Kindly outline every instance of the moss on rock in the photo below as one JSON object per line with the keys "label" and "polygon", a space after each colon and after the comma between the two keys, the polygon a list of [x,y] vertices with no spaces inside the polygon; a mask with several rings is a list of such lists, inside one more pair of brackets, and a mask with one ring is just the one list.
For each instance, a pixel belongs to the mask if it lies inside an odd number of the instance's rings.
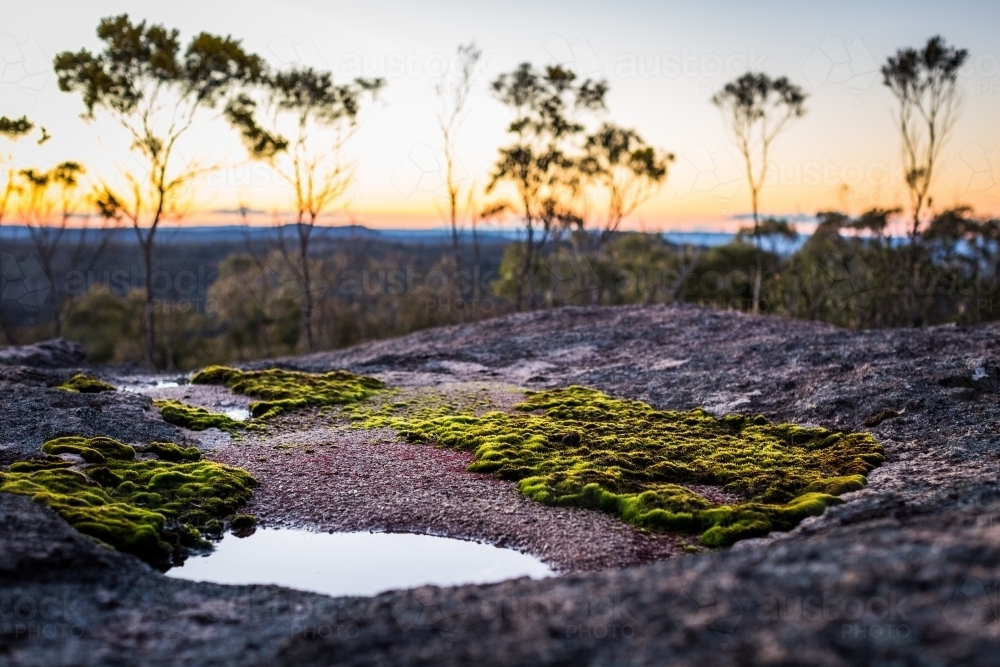
{"label": "moss on rock", "polygon": [[194,376],[190,382],[197,384],[221,384],[240,394],[251,396],[260,399],[250,404],[250,415],[259,419],[266,419],[301,408],[340,405],[362,401],[377,391],[385,388],[384,383],[375,378],[357,375],[346,371],[335,371],[317,374],[279,369],[270,369],[258,371],[246,371],[220,366],[210,366]]}
{"label": "moss on rock", "polygon": [[[428,441],[476,452],[470,471],[487,472],[516,483],[527,497],[546,504],[601,509],[637,526],[700,535],[705,546],[724,546],[743,538],[790,529],[807,516],[820,514],[843,493],[864,487],[867,473],[884,460],[882,447],[867,433],[843,433],[788,424],[772,424],[762,416],[732,415],[717,419],[699,408],[688,412],[661,411],[639,401],[615,399],[593,389],[574,387],[529,393],[513,412],[494,411],[480,416],[434,408],[411,410],[393,403],[373,411],[357,405],[351,417],[367,428],[390,426],[412,441]],[[731,504],[713,502],[690,488],[700,485],[712,486],[742,499]]]}
{"label": "moss on rock", "polygon": [[190,447],[182,448],[175,444],[162,442],[153,442],[143,451],[157,455],[162,460],[173,462],[188,461],[196,461],[201,459],[201,452],[195,447]]}
{"label": "moss on rock", "polygon": [[163,399],[154,401],[154,405],[159,408],[164,421],[185,428],[195,431],[201,431],[211,428],[216,428],[230,433],[234,433],[244,428],[244,424],[221,413],[215,413],[201,407],[191,406],[176,400]]}
{"label": "moss on rock", "polygon": [[[105,437],[87,438],[73,436],[48,441],[42,447],[48,457],[13,464],[7,472],[0,472],[0,491],[30,496],[36,501],[51,507],[77,529],[121,551],[134,554],[158,567],[167,567],[180,561],[189,553],[211,547],[202,535],[217,533],[220,519],[231,515],[251,497],[257,481],[246,471],[211,462],[197,461],[191,451],[169,443],[155,443],[142,452],[147,455],[139,459],[135,448]],[[58,454],[77,454],[90,463],[81,470],[68,469]]]}
{"label": "moss on rock", "polygon": [[97,393],[107,391],[115,391],[118,389],[113,385],[97,378],[84,374],[77,374],[55,388],[76,393]]}

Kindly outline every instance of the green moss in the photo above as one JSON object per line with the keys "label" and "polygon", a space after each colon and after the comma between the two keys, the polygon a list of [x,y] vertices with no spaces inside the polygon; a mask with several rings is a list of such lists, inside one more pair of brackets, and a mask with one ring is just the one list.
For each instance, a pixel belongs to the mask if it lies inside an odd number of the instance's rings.
{"label": "green moss", "polygon": [[[820,514],[843,493],[864,487],[867,473],[884,460],[882,447],[868,434],[834,432],[788,424],[772,424],[765,417],[732,415],[717,419],[701,409],[688,412],[661,411],[639,401],[615,399],[592,389],[574,387],[529,393],[512,413],[495,411],[480,415],[450,412],[450,406],[410,410],[391,403],[373,410],[360,405],[353,410],[353,419],[367,428],[392,426],[413,442],[429,441],[476,452],[469,471],[486,472],[516,482],[524,495],[548,505],[594,508],[608,512],[635,526],[702,535],[705,546],[725,546],[739,539],[792,528],[805,517]],[[717,504],[689,488],[693,485],[713,486],[742,499],[730,505]]]}
{"label": "green moss", "polygon": [[116,391],[116,387],[111,384],[94,377],[83,374],[76,374],[68,380],[55,388],[76,393],[97,393],[107,391]]}
{"label": "green moss", "polygon": [[[42,449],[49,457],[12,465],[8,472],[0,472],[0,491],[29,496],[51,507],[77,529],[122,551],[134,554],[159,567],[166,567],[183,559],[188,553],[211,547],[202,534],[218,534],[221,519],[230,515],[251,497],[256,481],[246,471],[210,462],[196,461],[192,451],[169,443],[155,443],[143,451],[157,456],[138,459],[134,448],[108,438],[64,437],[45,443]],[[81,471],[66,469],[66,462],[52,455],[61,453],[80,454],[90,464]]]}
{"label": "green moss", "polygon": [[271,369],[259,371],[246,371],[218,366],[211,366],[196,374],[191,381],[196,384],[222,384],[237,393],[259,398],[250,405],[250,413],[254,418],[267,419],[286,412],[308,407],[320,407],[352,403],[364,400],[378,390],[386,388],[383,382],[375,378],[356,375],[346,371],[335,371],[317,374],[279,369]]}
{"label": "green moss", "polygon": [[136,450],[132,447],[107,437],[101,437],[87,438],[79,436],[66,436],[47,441],[41,448],[43,453],[48,455],[69,454],[80,455],[87,463],[104,463],[110,460],[128,461],[135,458]]}
{"label": "green moss", "polygon": [[164,400],[154,400],[154,405],[159,408],[164,421],[185,428],[196,431],[201,431],[210,428],[217,428],[230,433],[234,433],[244,428],[244,424],[231,418],[224,414],[211,412],[204,408],[193,406],[174,400]]}
{"label": "green moss", "polygon": [[256,524],[256,516],[245,514],[238,514],[231,517],[230,524],[234,529],[243,530],[254,527]]}
{"label": "green moss", "polygon": [[57,456],[50,455],[46,455],[38,458],[25,461],[19,461],[10,465],[9,470],[12,472],[33,472],[37,470],[72,467],[74,463],[65,460]]}
{"label": "green moss", "polygon": [[196,461],[200,459],[201,455],[200,451],[195,447],[182,448],[172,443],[154,442],[144,451],[157,455],[160,459],[173,462],[186,461]]}

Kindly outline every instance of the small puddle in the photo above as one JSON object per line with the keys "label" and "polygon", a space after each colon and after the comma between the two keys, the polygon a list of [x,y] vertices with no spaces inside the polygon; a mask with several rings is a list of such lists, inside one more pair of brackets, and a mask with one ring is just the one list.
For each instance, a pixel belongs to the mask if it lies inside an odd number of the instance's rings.
{"label": "small puddle", "polygon": [[224,414],[228,417],[236,421],[246,421],[250,417],[250,413],[248,409],[242,408],[236,408],[234,409],[229,409],[224,411]]}
{"label": "small puddle", "polygon": [[491,583],[526,576],[537,579],[554,576],[553,571],[538,559],[516,551],[473,542],[434,536],[400,533],[318,533],[298,530],[264,528],[243,539],[227,533],[211,554],[187,559],[183,566],[170,569],[167,576],[190,580],[227,584],[271,584],[334,596],[367,596],[390,590],[411,588],[429,584],[441,586]]}
{"label": "small puddle", "polygon": [[165,380],[150,380],[139,380],[117,385],[117,390],[134,393],[143,393],[149,390],[172,388],[176,388],[180,387],[179,381]]}

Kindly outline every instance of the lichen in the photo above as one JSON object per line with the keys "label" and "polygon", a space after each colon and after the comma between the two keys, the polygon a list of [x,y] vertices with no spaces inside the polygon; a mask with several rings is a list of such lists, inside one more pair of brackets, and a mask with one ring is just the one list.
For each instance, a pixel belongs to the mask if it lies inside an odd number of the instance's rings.
{"label": "lichen", "polygon": [[[52,508],[78,530],[121,551],[133,554],[158,567],[165,568],[182,561],[188,554],[211,548],[204,535],[216,535],[221,531],[222,519],[231,515],[252,496],[256,480],[245,471],[220,464],[198,460],[201,456],[192,448],[181,448],[171,443],[156,443],[140,450],[106,437],[87,438],[72,436],[48,441],[41,448],[46,457],[13,464],[7,472],[0,472],[0,491],[28,496]],[[58,454],[76,454],[90,464],[79,469],[70,469]]]}
{"label": "lichen", "polygon": [[[789,529],[808,516],[820,514],[843,493],[863,488],[867,473],[884,460],[882,447],[867,433],[843,433],[788,424],[772,424],[762,416],[732,415],[717,419],[701,409],[684,412],[661,411],[639,401],[612,398],[598,391],[577,387],[528,393],[512,412],[494,411],[478,416],[470,411],[456,413],[451,405],[412,409],[391,403],[373,410],[361,405],[352,409],[352,418],[364,428],[393,427],[409,440],[475,451],[475,460],[467,469],[514,481],[526,496],[547,505],[593,508],[608,512],[635,526],[701,535],[704,546],[724,546],[743,538]],[[742,499],[729,505],[711,501],[689,487],[709,485]]]}
{"label": "lichen", "polygon": [[189,405],[175,400],[164,399],[154,401],[154,405],[159,408],[164,421],[185,428],[195,431],[202,431],[212,427],[234,434],[243,429],[246,425],[224,414],[212,412],[204,408]]}
{"label": "lichen", "polygon": [[92,376],[81,374],[77,374],[55,388],[75,393],[96,393],[117,390],[115,386]]}
{"label": "lichen", "polygon": [[322,407],[348,404],[364,400],[377,391],[385,388],[384,383],[375,378],[357,375],[346,371],[335,371],[317,374],[279,369],[270,369],[258,371],[246,371],[220,366],[210,366],[194,376],[190,382],[197,384],[222,384],[237,393],[257,398],[250,406],[250,416],[263,420],[277,416],[283,413],[309,407]]}

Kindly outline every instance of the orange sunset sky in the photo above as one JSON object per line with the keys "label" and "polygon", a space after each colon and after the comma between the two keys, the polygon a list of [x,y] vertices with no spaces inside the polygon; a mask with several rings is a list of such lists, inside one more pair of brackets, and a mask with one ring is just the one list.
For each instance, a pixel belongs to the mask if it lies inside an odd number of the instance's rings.
{"label": "orange sunset sky", "polygon": [[[12,148],[16,166],[50,166],[66,158],[85,162],[92,178],[114,180],[118,166],[131,164],[125,137],[108,119],[84,123],[80,97],[60,92],[50,66],[59,51],[100,48],[94,32],[100,18],[121,12],[180,29],[183,42],[199,30],[232,35],[277,67],[304,64],[333,70],[337,81],[360,75],[384,77],[389,82],[380,102],[367,110],[347,152],[358,170],[343,213],[329,218],[330,225],[349,221],[384,228],[441,227],[444,204],[434,85],[457,45],[474,39],[485,52],[470,113],[457,138],[463,178],[484,184],[510,115],[488,92],[489,81],[523,61],[564,64],[584,77],[606,78],[610,85],[609,118],[639,131],[651,143],[678,156],[663,190],[631,217],[626,227],[650,230],[734,230],[750,208],[742,168],[718,112],[707,100],[727,81],[750,69],[788,76],[808,93],[807,112],[776,144],[761,205],[767,215],[811,215],[819,210],[838,209],[856,213],[871,207],[906,204],[900,176],[899,141],[891,114],[893,100],[881,82],[879,67],[898,47],[919,46],[936,33],[971,52],[961,79],[965,107],[947,147],[933,202],[936,209],[967,203],[982,214],[1000,215],[1000,39],[1000,3],[952,1],[948,17],[929,2],[768,3],[580,2],[517,1],[501,3],[419,2],[120,2],[103,0],[83,3],[37,2],[8,6],[0,30],[0,115],[27,115],[53,135],[44,146],[23,140]],[[183,224],[237,223],[230,211],[242,201],[259,212],[254,221],[268,223],[287,209],[289,189],[262,164],[248,164],[237,137],[220,121],[204,125],[189,138],[186,151],[226,166],[198,182]]]}

